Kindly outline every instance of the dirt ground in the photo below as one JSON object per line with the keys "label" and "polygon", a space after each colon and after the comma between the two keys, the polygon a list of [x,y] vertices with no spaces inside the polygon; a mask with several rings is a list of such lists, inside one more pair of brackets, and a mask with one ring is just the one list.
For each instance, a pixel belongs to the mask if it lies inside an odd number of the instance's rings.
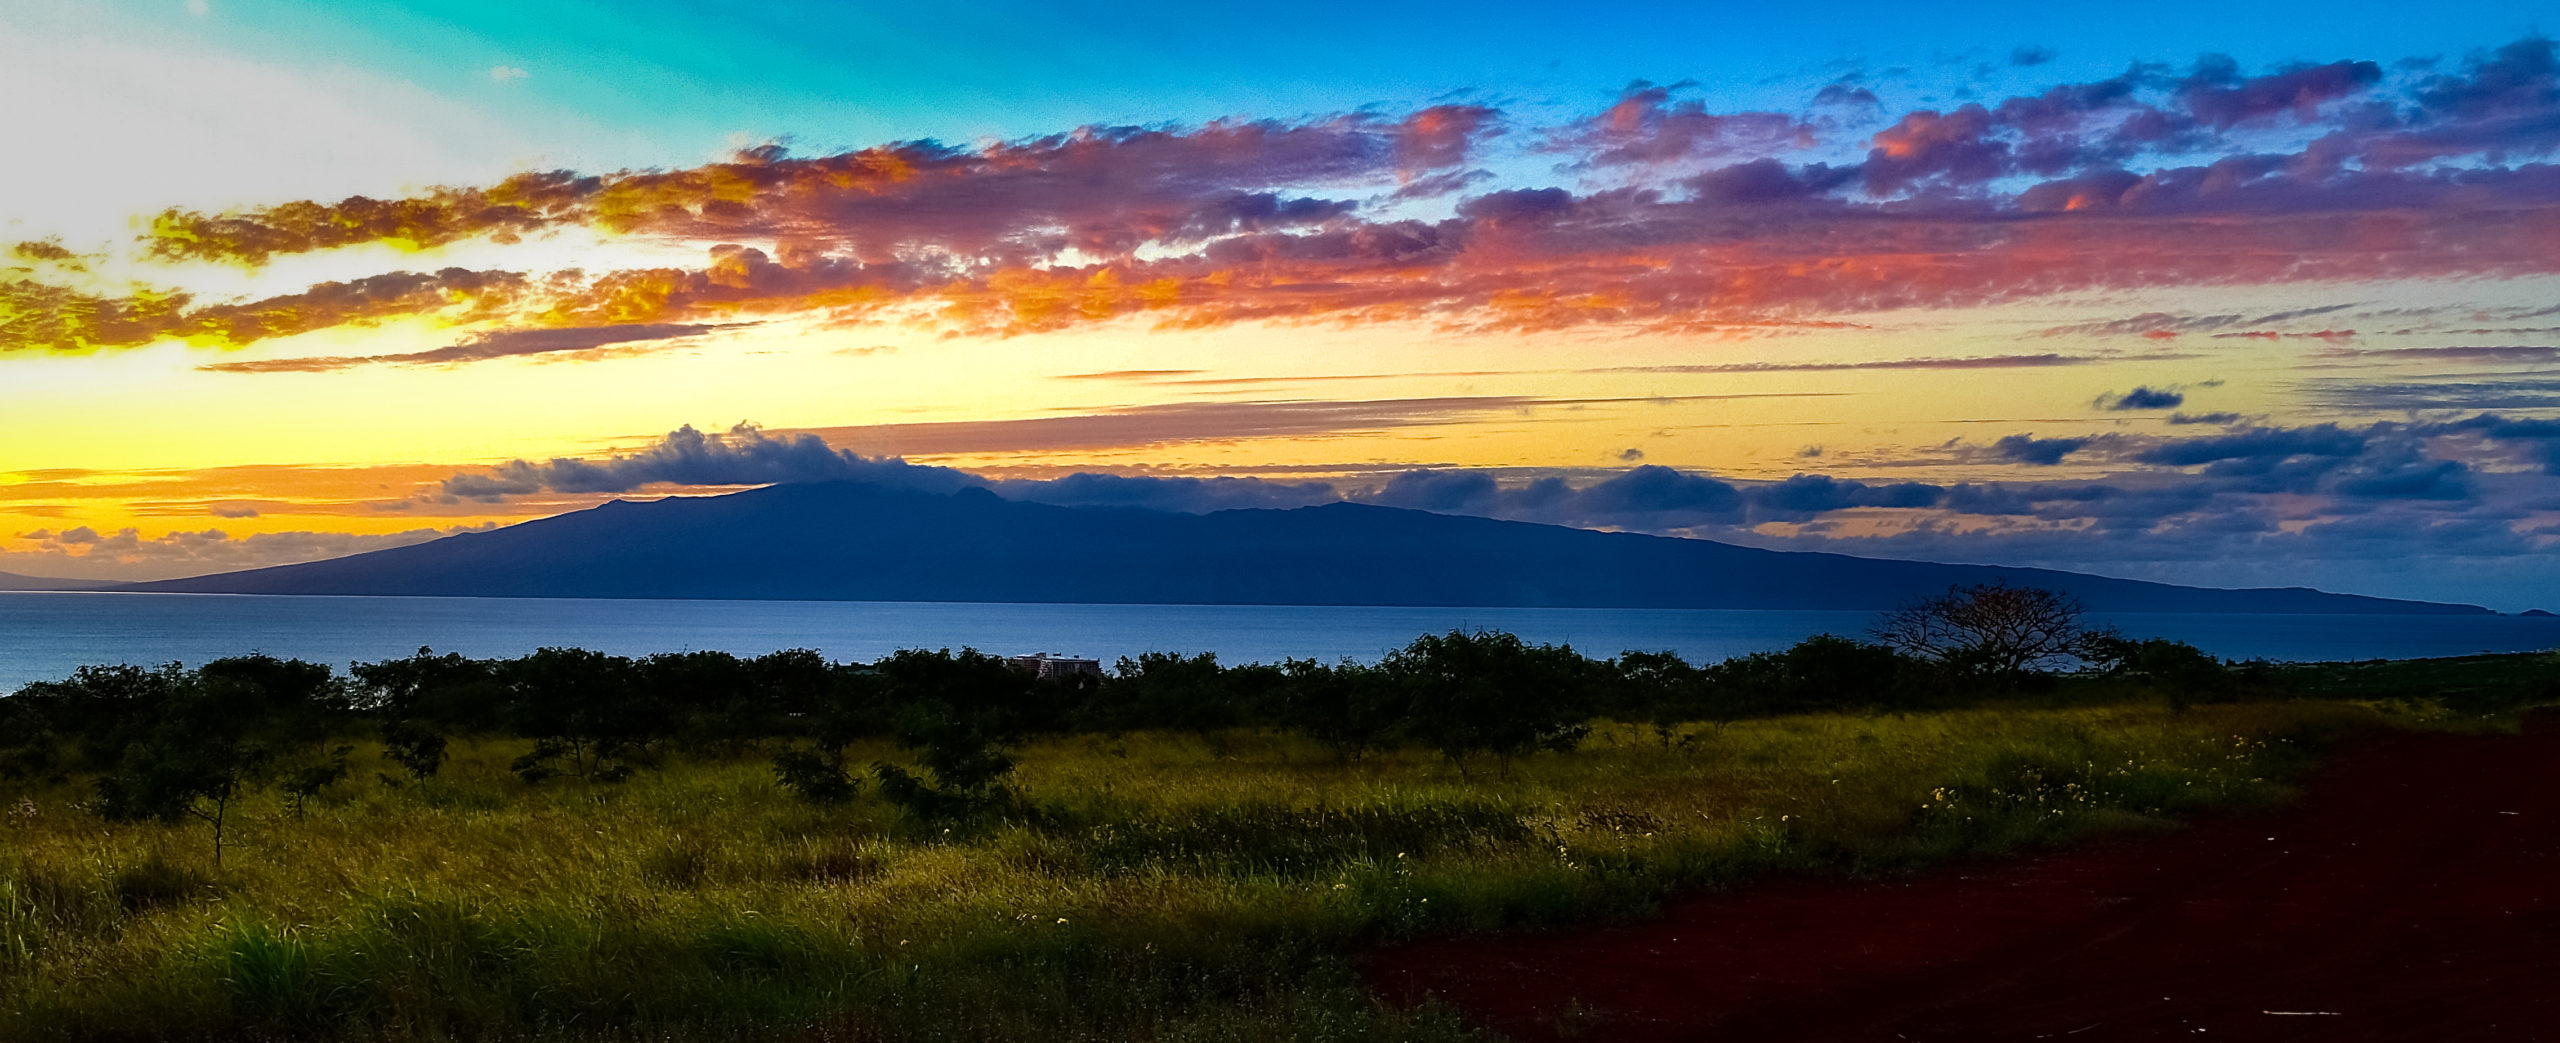
{"label": "dirt ground", "polygon": [[1419,943],[1374,954],[1364,968],[1383,993],[1405,1003],[1436,995],[1489,1026],[1522,1039],[1790,1041],[2203,1040],[2429,1041],[2560,1040],[2560,735],[2494,737],[2391,734],[2344,751],[2285,811],[2213,820],[2176,833],[1949,869],[1898,883],[1787,882],[1673,902],[1658,921],[1622,927]]}

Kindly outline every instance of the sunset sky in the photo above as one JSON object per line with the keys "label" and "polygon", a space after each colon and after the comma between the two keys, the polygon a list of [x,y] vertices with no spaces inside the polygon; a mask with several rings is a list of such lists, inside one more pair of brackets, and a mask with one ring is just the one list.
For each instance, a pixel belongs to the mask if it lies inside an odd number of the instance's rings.
{"label": "sunset sky", "polygon": [[19,138],[0,173],[0,572],[151,579],[334,556],[633,497],[712,493],[777,481],[857,477],[1042,500],[1192,510],[1358,501],[1864,555],[2038,565],[2216,586],[2272,584],[2560,610],[2560,62],[2537,5],[2152,4],[2133,23],[2058,4],[974,5],[571,3],[18,0],[0,8],[0,80]]}

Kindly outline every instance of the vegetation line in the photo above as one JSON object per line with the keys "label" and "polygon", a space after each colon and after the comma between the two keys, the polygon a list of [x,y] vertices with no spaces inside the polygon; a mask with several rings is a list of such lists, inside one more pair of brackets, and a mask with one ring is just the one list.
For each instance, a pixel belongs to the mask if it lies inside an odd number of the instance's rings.
{"label": "vegetation line", "polygon": [[[1489,632],[1426,636],[1376,664],[1221,665],[1211,656],[1141,655],[1104,676],[1035,677],[975,651],[900,652],[873,664],[831,664],[806,651],[743,659],[711,652],[624,659],[564,648],[496,662],[426,652],[350,670],[251,655],[187,668],[89,667],[0,703],[0,1039],[375,1038],[1460,1039],[1473,1033],[1441,1012],[1380,1006],[1348,971],[1347,954],[1381,940],[1641,915],[1666,895],[1777,874],[1875,874],[2270,802],[2334,738],[2376,726],[2487,727],[2513,708],[2560,700],[2560,662],[2545,654],[2399,664],[2227,665],[2180,646],[2085,632],[2065,617],[2062,643],[2025,659],[1968,649],[1962,625],[1886,646],[1832,636],[1707,666],[1637,651],[1602,660]],[[1957,610],[2015,592],[1951,591]]]}

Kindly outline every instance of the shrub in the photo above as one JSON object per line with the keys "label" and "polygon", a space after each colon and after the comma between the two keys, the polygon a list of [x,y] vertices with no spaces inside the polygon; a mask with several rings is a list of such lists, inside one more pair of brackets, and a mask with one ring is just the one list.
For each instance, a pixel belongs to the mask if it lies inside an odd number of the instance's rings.
{"label": "shrub", "polygon": [[859,792],[860,782],[849,773],[842,749],[839,745],[832,748],[787,750],[775,755],[772,762],[778,784],[802,800],[813,804],[828,805],[842,804],[850,800]]}
{"label": "shrub", "polygon": [[513,762],[510,769],[530,783],[564,774],[595,782],[616,782],[628,777],[648,754],[649,743],[665,734],[665,706],[638,689],[630,660],[581,649],[547,647],[507,664],[506,675],[512,692],[517,734],[535,740],[531,751]]}
{"label": "shrub", "polygon": [[437,774],[447,755],[448,740],[445,735],[417,721],[403,719],[388,721],[382,726],[381,733],[385,756],[406,770],[413,780],[424,780]]}
{"label": "shrub", "polygon": [[2107,674],[2147,683],[2161,690],[2176,707],[2198,702],[2227,702],[2239,697],[2241,672],[2190,644],[2157,638],[2135,641],[2110,632],[2094,635],[2086,644],[2085,657]]}
{"label": "shrub", "polygon": [[221,864],[232,809],[238,800],[268,780],[270,768],[281,759],[300,758],[317,739],[339,724],[347,706],[327,667],[298,661],[252,656],[213,661],[192,675],[175,674],[154,692],[155,712],[147,719],[124,722],[113,731],[128,740],[114,760],[112,769],[95,780],[102,814],[112,819],[176,822],[192,816],[210,827],[215,865]]}
{"label": "shrub", "polygon": [[1038,726],[1058,720],[1065,708],[1043,697],[1053,690],[995,657],[967,648],[955,655],[947,649],[934,652],[905,649],[876,663],[891,710],[891,735],[901,747],[914,751],[931,780],[921,779],[899,766],[882,763],[873,767],[884,797],[916,817],[931,819],[961,817],[1011,801],[1011,793],[1001,782],[1014,768],[1010,751]]}
{"label": "shrub", "polygon": [[1348,660],[1335,667],[1309,660],[1287,659],[1280,669],[1282,683],[1276,715],[1281,722],[1320,743],[1344,759],[1354,758],[1393,741],[1408,709],[1399,692],[1376,671]]}
{"label": "shrub", "polygon": [[1464,772],[1466,756],[1489,753],[1504,761],[1540,750],[1570,751],[1589,732],[1591,663],[1565,646],[1529,645],[1510,633],[1453,631],[1444,635],[1427,635],[1385,657],[1379,670],[1388,682],[1400,688],[1406,710],[1405,727],[1413,737],[1445,755]]}

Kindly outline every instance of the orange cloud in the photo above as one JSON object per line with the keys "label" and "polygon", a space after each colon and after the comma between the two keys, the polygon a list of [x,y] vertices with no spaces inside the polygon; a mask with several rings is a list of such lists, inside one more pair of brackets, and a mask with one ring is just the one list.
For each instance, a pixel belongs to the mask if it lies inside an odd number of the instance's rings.
{"label": "orange cloud", "polygon": [[272,338],[415,315],[440,314],[457,323],[485,320],[508,312],[530,286],[522,274],[448,268],[435,273],[394,272],[354,280],[316,284],[299,293],[237,303],[195,306],[190,294],[142,289],[122,297],[105,297],[26,280],[0,280],[0,353],[31,350],[73,351],[140,346],[166,338],[182,338],[211,346],[236,347]]}
{"label": "orange cloud", "polygon": [[1270,191],[1257,186],[1360,184],[1417,177],[1464,163],[1475,143],[1496,131],[1492,109],[1444,104],[1392,122],[1360,113],[1305,122],[1224,121],[1186,130],[1107,126],[965,150],[928,141],[904,142],[824,156],[793,158],[777,145],[742,151],[729,161],[670,171],[627,171],[595,177],[556,172],[522,174],[489,188],[441,188],[412,199],[293,203],[220,215],[173,209],[156,216],[142,241],[159,258],[263,264],[275,256],[367,243],[429,248],[483,235],[506,239],[565,224],[688,238],[805,237],[841,244],[873,263],[923,244],[964,255],[1043,256],[1065,246],[1118,255],[1154,240],[1182,241],[1244,229],[1316,220],[1346,211],[1349,204]]}
{"label": "orange cloud", "polygon": [[[2560,146],[2560,106],[2550,40],[2525,40],[2407,87],[2405,116],[2386,133],[2338,112],[2381,87],[2372,63],[2342,62],[2250,76],[2217,59],[2180,78],[2152,67],[1990,104],[1910,112],[1872,137],[1861,161],[1789,164],[1759,152],[1800,148],[1810,131],[1768,114],[1716,114],[1643,84],[1591,119],[1548,131],[1536,149],[1567,152],[1574,170],[1624,164],[1638,183],[1605,189],[1507,188],[1467,196],[1435,220],[1398,217],[1394,204],[1346,197],[1394,185],[1456,191],[1473,155],[1504,126],[1492,109],[1442,105],[1395,118],[1357,114],[1302,121],[1226,121],[1188,128],[1103,127],[963,149],[919,141],[806,158],[768,146],[700,167],[603,175],[525,174],[486,188],[440,189],[406,200],[295,204],[222,215],[163,213],[144,239],[163,258],[244,262],[371,241],[423,247],[571,225],[703,244],[703,264],[589,273],[393,272],[257,301],[202,303],[175,292],[96,297],[23,279],[0,282],[0,351],[133,345],[176,336],[224,346],[403,316],[432,316],[499,339],[531,331],[717,323],[776,316],[916,326],[949,334],[1022,335],[1141,317],[1171,329],[1253,322],[1426,323],[1457,331],[1541,331],[1588,327],[1715,335],[1833,322],[1858,311],[1970,307],[2097,290],[2560,273],[2560,168],[2520,160]],[[2289,157],[2225,133],[2288,122],[2332,131]],[[336,360],[285,360],[264,369],[336,368]]]}

